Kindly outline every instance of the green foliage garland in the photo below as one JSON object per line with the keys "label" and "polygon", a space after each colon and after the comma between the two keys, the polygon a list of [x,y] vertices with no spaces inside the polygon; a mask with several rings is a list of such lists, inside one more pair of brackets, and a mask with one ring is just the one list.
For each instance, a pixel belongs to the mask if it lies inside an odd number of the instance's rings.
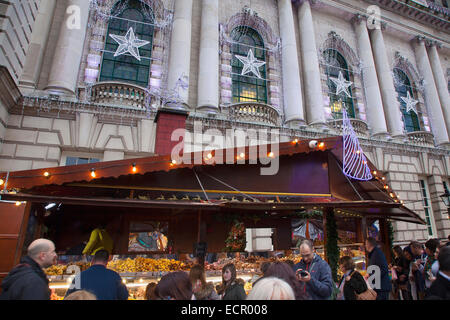
{"label": "green foliage garland", "polygon": [[326,241],[325,250],[327,259],[331,269],[333,278],[336,283],[338,280],[338,264],[340,256],[340,250],[338,244],[338,235],[337,226],[335,218],[334,211],[326,212]]}

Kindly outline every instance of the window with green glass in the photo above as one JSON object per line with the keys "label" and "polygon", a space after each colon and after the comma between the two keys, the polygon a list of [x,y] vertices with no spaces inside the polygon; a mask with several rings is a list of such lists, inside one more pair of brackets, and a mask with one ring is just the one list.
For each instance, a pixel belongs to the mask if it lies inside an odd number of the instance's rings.
{"label": "window with green glass", "polygon": [[420,127],[418,115],[414,111],[406,112],[407,108],[406,107],[406,103],[401,99],[402,97],[406,98],[409,91],[411,97],[415,99],[415,96],[412,88],[411,83],[407,75],[401,70],[397,68],[394,68],[394,75],[396,79],[395,83],[395,87],[400,105],[402,116],[406,131],[409,132],[420,131]]}
{"label": "window with green glass", "polygon": [[254,55],[257,60],[264,62],[266,61],[266,56],[263,39],[256,30],[246,26],[239,26],[232,31],[231,36],[234,42],[231,49],[232,59],[232,94],[234,103],[243,102],[254,102],[267,103],[267,89],[266,74],[266,65],[259,68],[261,79],[252,73],[241,76],[244,65],[234,56],[237,55],[247,57],[250,49],[252,50]]}
{"label": "window with green glass", "polygon": [[[113,16],[109,22],[105,45],[100,76],[100,81],[117,81],[135,84],[143,87],[147,87],[149,80],[150,69],[151,63],[152,47],[154,32],[153,19],[143,12],[143,6],[147,6],[141,2],[137,0],[128,0],[125,8],[123,10],[123,0],[118,2],[113,10]],[[117,50],[119,45],[110,35],[116,35],[125,36],[127,32],[132,27],[137,39],[149,41],[148,45],[138,48],[141,59],[140,61],[128,53],[115,57],[113,56]],[[151,12],[150,8],[146,7],[145,13]],[[114,12],[119,10],[119,7],[121,12]]]}
{"label": "window with green glass", "polygon": [[431,205],[430,197],[427,188],[428,190],[425,180],[419,180],[421,192],[422,194],[423,205],[425,214],[425,220],[427,224],[427,229],[428,235],[431,239],[431,237],[435,237],[435,232],[434,217]]}
{"label": "window with green glass", "polygon": [[330,78],[338,78],[340,71],[347,82],[350,81],[350,74],[347,63],[343,56],[336,50],[332,49],[328,49],[323,52],[325,63],[325,71],[327,78],[328,92],[330,103],[331,113],[334,119],[342,119],[343,115],[343,108],[345,108],[349,117],[354,119],[355,117],[353,98],[351,87],[347,87],[351,97],[349,97],[343,92],[336,96],[336,84]]}

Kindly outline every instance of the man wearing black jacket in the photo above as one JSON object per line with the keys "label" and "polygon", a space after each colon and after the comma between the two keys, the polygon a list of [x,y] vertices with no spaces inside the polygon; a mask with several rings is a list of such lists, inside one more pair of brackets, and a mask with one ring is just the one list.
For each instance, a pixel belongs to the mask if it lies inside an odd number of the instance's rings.
{"label": "man wearing black jacket", "polygon": [[442,248],[441,247],[438,258],[439,266],[439,271],[435,281],[432,284],[429,290],[426,297],[427,300],[450,300],[450,246],[446,246]]}
{"label": "man wearing black jacket", "polygon": [[380,277],[381,275],[380,284],[381,284],[380,288],[373,288],[377,294],[377,300],[389,300],[389,294],[392,289],[392,285],[389,276],[389,270],[388,266],[387,261],[383,252],[378,248],[376,239],[368,237],[365,244],[369,259],[368,267],[373,265],[377,266],[380,270]]}
{"label": "man wearing black jacket", "polygon": [[42,268],[49,267],[57,262],[57,256],[55,252],[55,246],[52,241],[45,239],[39,239],[32,242],[28,248],[27,256],[22,258],[19,265],[13,268],[1,284],[2,292],[0,296],[0,300],[50,300],[51,293],[48,284],[49,282]]}

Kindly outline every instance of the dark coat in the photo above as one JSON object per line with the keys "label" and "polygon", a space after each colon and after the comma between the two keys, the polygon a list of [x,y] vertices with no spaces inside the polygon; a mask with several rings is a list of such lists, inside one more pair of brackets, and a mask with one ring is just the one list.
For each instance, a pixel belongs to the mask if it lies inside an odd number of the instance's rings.
{"label": "dark coat", "polygon": [[[78,290],[85,290],[94,294],[98,300],[128,300],[128,291],[126,287],[122,282],[120,275],[114,271],[108,269],[102,265],[93,265],[88,269],[78,274],[72,283],[72,287],[67,291],[66,296]],[[80,288],[76,288],[75,285],[79,280]]]}
{"label": "dark coat", "polygon": [[332,276],[331,269],[326,261],[323,260],[319,255],[315,254],[313,259],[311,263],[307,264],[302,260],[299,263],[295,264],[293,268],[295,272],[299,269],[307,270],[311,275],[311,279],[304,288],[304,292],[313,300],[327,300],[331,297],[333,290],[335,286]]}
{"label": "dark coat", "polygon": [[392,285],[389,276],[389,270],[388,266],[387,261],[384,254],[380,248],[376,247],[368,254],[369,260],[368,267],[372,265],[375,265],[379,267],[381,272],[381,289],[375,288],[374,289],[377,293],[381,291],[383,291],[388,292],[392,290]]}
{"label": "dark coat", "polygon": [[446,300],[450,300],[450,280],[444,278],[439,272],[436,278],[436,279],[432,284],[430,288],[427,292],[426,297],[427,300],[435,300],[439,299]]}
{"label": "dark coat", "polygon": [[27,256],[21,259],[20,264],[11,270],[10,272],[2,282],[1,286],[2,290],[2,294],[0,296],[0,300],[50,300],[51,292],[48,286],[49,282],[44,272],[37,262],[36,262],[31,258]]}
{"label": "dark coat", "polygon": [[354,273],[352,269],[353,273],[349,281],[346,281],[343,288],[344,296],[345,300],[355,300],[357,299],[356,294],[360,294],[368,290],[367,285],[362,275],[359,272],[355,271]]}
{"label": "dark coat", "polygon": [[226,289],[223,297],[222,300],[245,300],[247,296],[244,287],[245,282],[241,279],[236,279],[231,285],[231,286]]}

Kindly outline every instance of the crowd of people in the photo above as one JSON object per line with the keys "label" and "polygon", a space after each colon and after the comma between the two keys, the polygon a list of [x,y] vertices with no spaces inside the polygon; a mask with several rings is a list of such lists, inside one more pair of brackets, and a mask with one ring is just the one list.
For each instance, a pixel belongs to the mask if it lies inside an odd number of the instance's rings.
{"label": "crowd of people", "polygon": [[[169,273],[163,276],[158,283],[149,283],[144,296],[148,300],[331,300],[395,300],[450,299],[450,236],[448,243],[442,244],[436,239],[430,239],[423,245],[415,240],[402,249],[399,245],[394,247],[395,256],[392,265],[388,265],[386,258],[374,238],[368,238],[364,244],[368,258],[367,273],[364,277],[356,270],[353,259],[347,255],[339,259],[339,267],[343,275],[337,284],[333,279],[331,269],[327,262],[316,253],[312,241],[304,240],[300,243],[299,250],[302,260],[296,264],[291,261],[263,262],[260,267],[261,275],[252,281],[252,288],[248,295],[244,288],[244,281],[238,277],[235,265],[231,263],[224,266],[222,270],[222,281],[216,286],[211,282],[207,282],[203,265],[194,265],[188,273],[182,271]],[[28,248],[28,253],[2,282],[0,300],[50,300],[49,282],[43,270],[56,263],[55,245],[51,241],[44,239],[37,239]],[[111,254],[106,250],[102,249],[95,252],[90,268],[76,275],[64,299],[69,300],[128,300],[129,293],[119,274],[106,268]]]}

